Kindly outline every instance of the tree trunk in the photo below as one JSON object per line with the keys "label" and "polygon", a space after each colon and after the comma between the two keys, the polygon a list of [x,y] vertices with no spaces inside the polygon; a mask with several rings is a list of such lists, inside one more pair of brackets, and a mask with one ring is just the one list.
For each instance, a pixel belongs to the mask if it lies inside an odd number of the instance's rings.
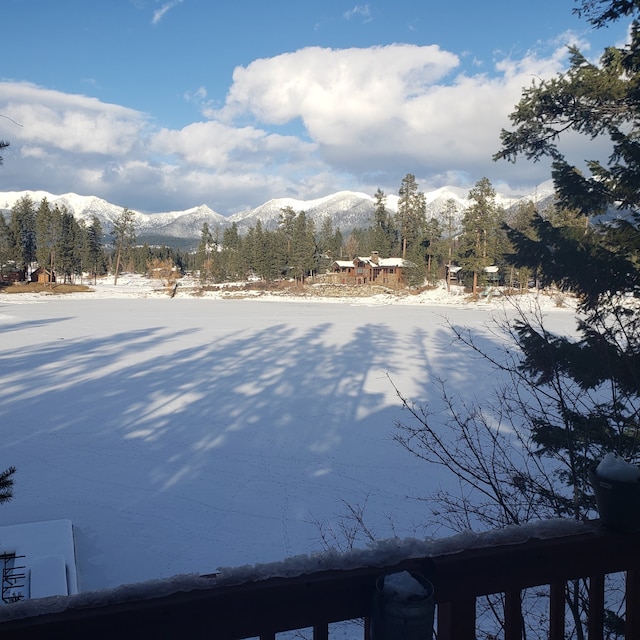
{"label": "tree trunk", "polygon": [[120,250],[118,250],[116,259],[116,263],[114,275],[114,286],[117,285],[118,276],[120,265],[121,258],[121,254]]}

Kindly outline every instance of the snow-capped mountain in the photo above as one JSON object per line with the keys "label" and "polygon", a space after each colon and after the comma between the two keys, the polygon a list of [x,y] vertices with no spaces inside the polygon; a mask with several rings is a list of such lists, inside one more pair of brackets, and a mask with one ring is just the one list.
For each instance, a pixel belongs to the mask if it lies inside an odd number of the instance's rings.
{"label": "snow-capped mountain", "polygon": [[[235,222],[241,231],[256,224],[259,219],[264,228],[273,229],[277,227],[282,209],[289,207],[296,211],[303,211],[319,226],[325,217],[330,217],[335,228],[349,231],[356,227],[368,226],[371,220],[374,208],[374,198],[364,193],[347,191],[342,191],[322,198],[306,201],[287,198],[273,199],[247,212],[232,215],[228,219],[229,223]],[[397,205],[397,196],[387,198],[388,209],[395,212]]]}
{"label": "snow-capped mountain", "polygon": [[[335,228],[348,233],[353,229],[366,227],[371,223],[375,205],[375,197],[361,192],[341,191],[324,197],[307,201],[289,198],[273,199],[253,209],[225,216],[203,205],[185,210],[146,214],[133,210],[138,238],[175,238],[194,240],[199,239],[203,223],[207,223],[211,231],[221,230],[235,223],[240,233],[244,233],[259,221],[265,229],[276,229],[282,209],[289,207],[298,212],[303,210],[319,227],[325,217],[329,216]],[[115,221],[124,208],[94,196],[83,196],[72,193],[57,195],[42,191],[13,191],[0,193],[0,211],[4,211],[6,215],[20,198],[27,196],[38,206],[45,197],[49,204],[67,208],[76,218],[90,223],[93,215],[99,219],[105,233],[109,233]],[[467,190],[456,187],[444,187],[425,193],[428,218],[436,216],[444,210],[449,200],[454,200],[461,219],[469,203]],[[525,201],[546,202],[553,194],[553,182],[549,181],[539,186],[531,193],[520,198],[497,193],[496,202],[507,209]],[[393,213],[397,212],[398,196],[391,194],[386,197],[386,208]]]}

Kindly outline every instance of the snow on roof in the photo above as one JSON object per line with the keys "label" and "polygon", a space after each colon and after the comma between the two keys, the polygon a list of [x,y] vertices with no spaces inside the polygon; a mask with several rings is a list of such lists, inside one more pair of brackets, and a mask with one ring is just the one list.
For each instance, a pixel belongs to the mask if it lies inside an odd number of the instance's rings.
{"label": "snow on roof", "polygon": [[374,267],[408,267],[413,266],[413,263],[403,258],[396,257],[382,258],[378,258],[377,261],[369,257],[359,256],[353,260],[335,260],[334,263],[341,267],[352,267],[356,260]]}

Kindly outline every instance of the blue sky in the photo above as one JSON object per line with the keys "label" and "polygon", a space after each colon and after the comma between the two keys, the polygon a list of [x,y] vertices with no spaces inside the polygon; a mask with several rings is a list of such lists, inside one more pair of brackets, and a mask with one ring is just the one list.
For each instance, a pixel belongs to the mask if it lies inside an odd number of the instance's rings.
{"label": "blue sky", "polygon": [[[520,193],[550,177],[543,164],[491,162],[491,156],[499,147],[499,133],[523,88],[536,77],[548,77],[567,68],[566,43],[575,43],[595,58],[605,45],[624,41],[627,24],[596,32],[572,13],[572,0],[431,2],[412,0],[343,1],[237,0],[3,0],[0,12],[3,26],[0,94],[0,138],[11,141],[0,175],[0,192],[29,189],[100,196],[116,204],[147,212],[179,210],[205,203],[224,215],[254,207],[273,197],[316,198],[345,188],[373,194],[378,187],[395,194],[404,175],[414,173],[423,191],[446,185],[469,187],[486,175],[500,191]],[[585,159],[592,152],[575,139],[570,151]]]}

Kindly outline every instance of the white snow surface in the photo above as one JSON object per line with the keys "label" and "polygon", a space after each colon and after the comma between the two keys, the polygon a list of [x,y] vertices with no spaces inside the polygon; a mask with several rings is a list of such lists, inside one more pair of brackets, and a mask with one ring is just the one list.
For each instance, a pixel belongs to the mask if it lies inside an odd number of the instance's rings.
{"label": "white snow surface", "polygon": [[[160,284],[123,275],[116,286],[105,280],[92,293],[63,296],[0,294],[1,361],[0,468],[16,465],[14,500],[0,508],[2,525],[69,519],[74,527],[79,592],[112,589],[147,581],[178,581],[210,583],[193,575],[219,573],[217,580],[234,581],[359,562],[378,562],[454,543],[425,540],[425,531],[438,532],[425,504],[417,499],[432,490],[455,487],[448,478],[409,455],[392,440],[395,421],[405,419],[393,385],[414,402],[438,404],[439,393],[432,383],[437,376],[448,379],[464,399],[486,396],[499,380],[489,366],[454,341],[446,321],[477,331],[487,349],[499,348],[500,341],[491,328],[493,314],[511,313],[500,297],[487,298],[477,304],[441,290],[399,300],[391,295],[365,299],[224,299],[221,291],[195,299],[182,288],[172,300]],[[369,524],[383,540],[376,546],[344,555],[323,550],[317,523],[339,515],[343,502],[364,503]],[[574,312],[543,299],[550,328],[569,333],[575,330]],[[474,533],[456,544],[474,544]]]}
{"label": "white snow surface", "polygon": [[607,453],[597,466],[596,471],[597,475],[604,479],[622,482],[630,482],[632,483],[640,481],[640,468],[637,466],[628,462],[612,453]]}
{"label": "white snow surface", "polygon": [[402,571],[389,574],[384,577],[383,586],[383,592],[391,599],[401,602],[406,602],[417,599],[424,598],[428,593],[426,588],[415,578],[407,571]]}

